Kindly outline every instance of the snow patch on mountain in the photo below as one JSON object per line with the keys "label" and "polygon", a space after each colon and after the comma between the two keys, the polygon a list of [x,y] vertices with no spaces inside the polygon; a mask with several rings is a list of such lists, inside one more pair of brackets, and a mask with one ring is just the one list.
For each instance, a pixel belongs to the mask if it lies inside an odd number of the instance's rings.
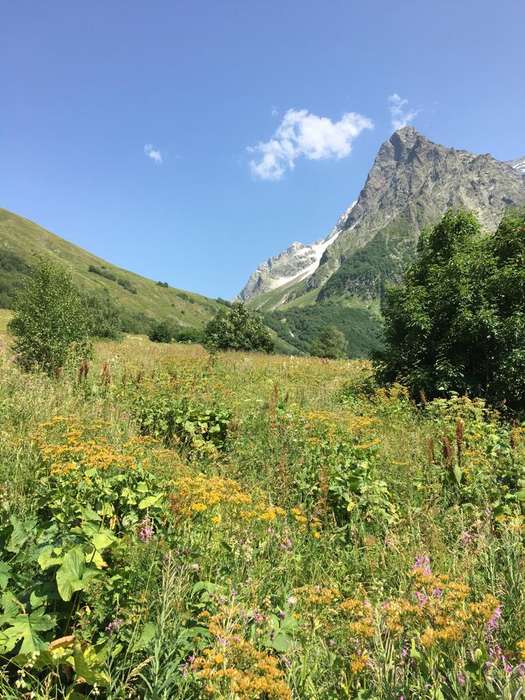
{"label": "snow patch on mountain", "polygon": [[239,297],[242,301],[247,301],[261,294],[278,288],[293,282],[298,282],[312,275],[319,266],[323,255],[327,248],[333,244],[343,229],[349,214],[355,203],[355,202],[342,214],[334,227],[326,237],[311,244],[305,244],[298,242],[294,242],[284,251],[262,263],[249,278]]}
{"label": "snow patch on mountain", "polygon": [[512,161],[508,161],[508,164],[512,166],[512,167],[520,172],[525,176],[525,156]]}

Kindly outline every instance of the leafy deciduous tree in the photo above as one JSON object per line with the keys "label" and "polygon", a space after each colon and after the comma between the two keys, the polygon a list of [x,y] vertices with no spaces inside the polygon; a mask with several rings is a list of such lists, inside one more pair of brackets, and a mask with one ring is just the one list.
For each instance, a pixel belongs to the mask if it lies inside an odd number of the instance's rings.
{"label": "leafy deciduous tree", "polygon": [[348,344],[344,335],[341,331],[334,326],[329,326],[321,332],[312,344],[311,349],[311,354],[320,357],[334,359],[338,359],[347,357]]}
{"label": "leafy deciduous tree", "polygon": [[505,403],[514,408],[525,409],[525,212],[511,212],[506,215],[493,236],[483,235],[477,218],[469,212],[448,212],[438,225],[421,237],[416,261],[407,271],[403,286],[388,290],[385,308],[385,349],[378,357],[380,379],[388,381],[399,380],[407,384],[415,394],[423,390],[430,397],[452,391],[482,396],[493,403]]}
{"label": "leafy deciduous tree", "polygon": [[204,337],[206,346],[212,349],[258,351],[273,352],[273,342],[269,332],[259,315],[250,311],[245,305],[239,302],[235,302],[231,306],[220,309],[215,317],[206,325]]}
{"label": "leafy deciduous tree", "polygon": [[86,311],[83,297],[76,288],[69,273],[63,268],[47,260],[39,263],[33,270],[17,296],[14,310],[15,314],[9,325],[10,332],[15,336],[14,347],[19,362],[26,370],[41,369],[52,375],[60,370],[71,356],[75,355],[80,359],[86,359],[91,353],[90,328],[90,318]]}

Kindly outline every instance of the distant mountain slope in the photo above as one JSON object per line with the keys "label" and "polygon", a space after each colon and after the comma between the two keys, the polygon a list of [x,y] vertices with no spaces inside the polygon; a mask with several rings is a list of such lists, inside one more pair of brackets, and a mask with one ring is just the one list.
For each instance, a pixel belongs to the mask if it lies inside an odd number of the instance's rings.
{"label": "distant mountain slope", "polygon": [[79,287],[88,292],[103,294],[108,293],[131,325],[143,326],[150,320],[170,320],[181,327],[201,327],[219,309],[218,302],[199,295],[164,286],[131,272],[117,267],[48,231],[28,220],[4,209],[0,209],[0,306],[9,308],[19,285],[39,256],[51,257],[69,269]]}
{"label": "distant mountain slope", "polygon": [[[280,324],[273,325],[285,340],[302,347],[313,339],[312,311],[307,307],[328,302],[346,304],[350,299],[353,308],[360,304],[370,313],[370,326],[379,324],[378,304],[386,286],[398,283],[406,265],[413,257],[420,232],[424,227],[434,225],[448,208],[464,208],[475,211],[487,232],[495,230],[505,210],[510,207],[525,205],[524,159],[506,163],[498,161],[488,154],[478,155],[432,143],[412,127],[405,127],[395,132],[381,147],[357,202],[338,223],[338,235],[330,246],[326,248],[318,265],[312,273],[251,298],[248,302],[280,318]],[[352,338],[352,320],[349,315],[347,323],[326,306],[315,311],[316,325],[322,316],[345,332],[350,343]],[[293,308],[294,329],[287,326],[287,310]]]}

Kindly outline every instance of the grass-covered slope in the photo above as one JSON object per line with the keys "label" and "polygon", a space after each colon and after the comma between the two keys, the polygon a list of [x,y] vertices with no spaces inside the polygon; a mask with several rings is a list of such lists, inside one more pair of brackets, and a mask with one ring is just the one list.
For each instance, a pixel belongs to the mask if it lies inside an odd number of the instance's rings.
{"label": "grass-covered slope", "polygon": [[247,303],[253,309],[263,313],[266,323],[276,334],[281,342],[286,343],[288,353],[291,348],[300,354],[309,354],[313,342],[328,326],[336,326],[347,338],[349,356],[353,358],[367,357],[380,346],[381,322],[378,300],[373,298],[366,300],[350,296],[343,288],[325,301],[320,302],[318,289],[306,289],[303,281],[293,282],[255,297]]}
{"label": "grass-covered slope", "polygon": [[69,269],[80,288],[91,293],[108,293],[123,315],[136,320],[139,326],[147,319],[168,319],[181,326],[200,327],[213,316],[218,307],[216,302],[200,295],[162,286],[151,280],[117,267],[48,231],[29,220],[0,208],[0,306],[9,308],[19,285],[39,256],[51,257]]}

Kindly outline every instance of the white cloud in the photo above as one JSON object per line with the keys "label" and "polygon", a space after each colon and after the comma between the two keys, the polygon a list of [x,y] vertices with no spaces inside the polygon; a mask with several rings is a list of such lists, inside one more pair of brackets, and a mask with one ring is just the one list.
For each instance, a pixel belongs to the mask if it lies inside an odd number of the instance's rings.
{"label": "white cloud", "polygon": [[162,164],[163,160],[162,154],[159,149],[154,148],[152,144],[146,144],[144,147],[144,151],[145,155],[158,164]]}
{"label": "white cloud", "polygon": [[285,114],[272,139],[249,148],[250,152],[258,154],[258,158],[249,161],[253,176],[267,180],[280,180],[286,171],[294,168],[296,160],[302,156],[310,160],[316,160],[332,158],[340,159],[349,155],[352,149],[352,141],[365,129],[373,129],[373,124],[371,120],[357,113],[345,113],[339,121],[335,122],[326,117],[321,117],[310,113],[306,110],[289,109]]}
{"label": "white cloud", "polygon": [[408,100],[400,97],[396,92],[388,98],[393,130],[397,130],[407,125],[415,119],[419,112],[418,110],[408,109]]}

